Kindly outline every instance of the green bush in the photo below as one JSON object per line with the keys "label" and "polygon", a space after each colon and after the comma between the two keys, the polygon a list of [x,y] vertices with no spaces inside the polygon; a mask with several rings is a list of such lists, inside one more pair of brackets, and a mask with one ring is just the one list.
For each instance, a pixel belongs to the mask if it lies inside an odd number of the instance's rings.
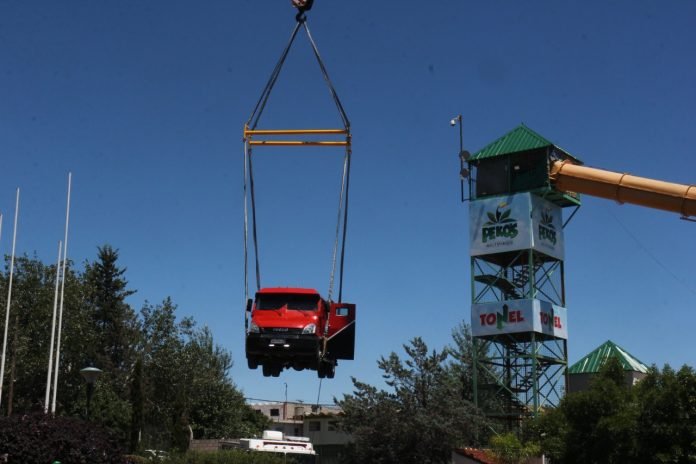
{"label": "green bush", "polygon": [[541,455],[538,445],[530,443],[524,444],[519,440],[517,436],[512,433],[506,434],[493,436],[490,441],[491,451],[499,463],[504,464],[517,464],[525,462],[531,457]]}
{"label": "green bush", "polygon": [[59,461],[63,464],[124,464],[123,451],[112,433],[100,426],[76,418],[66,417],[55,417],[39,414],[5,417],[0,417],[0,455],[7,454],[8,464],[43,464]]}

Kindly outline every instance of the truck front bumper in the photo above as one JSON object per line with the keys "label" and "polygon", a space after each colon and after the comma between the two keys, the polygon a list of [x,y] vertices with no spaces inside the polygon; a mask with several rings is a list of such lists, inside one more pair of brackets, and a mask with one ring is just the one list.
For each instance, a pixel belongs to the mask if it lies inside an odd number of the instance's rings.
{"label": "truck front bumper", "polygon": [[313,334],[291,334],[275,333],[271,334],[255,333],[249,333],[246,338],[246,352],[247,358],[252,357],[263,359],[273,358],[279,360],[298,359],[317,360],[319,355],[321,346],[320,338]]}

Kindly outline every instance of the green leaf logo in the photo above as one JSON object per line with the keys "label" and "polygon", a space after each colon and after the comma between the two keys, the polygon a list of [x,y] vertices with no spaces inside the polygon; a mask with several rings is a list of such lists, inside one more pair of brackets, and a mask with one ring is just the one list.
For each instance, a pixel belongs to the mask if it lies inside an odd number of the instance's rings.
{"label": "green leaf logo", "polygon": [[486,213],[489,221],[484,224],[486,226],[490,226],[499,224],[503,224],[517,222],[515,219],[510,218],[511,214],[511,209],[505,210],[500,210],[508,205],[506,203],[502,203],[496,208],[495,213],[489,212]]}
{"label": "green leaf logo", "polygon": [[555,227],[553,223],[553,216],[551,210],[547,208],[542,211],[541,218],[541,224],[548,228],[555,229]]}

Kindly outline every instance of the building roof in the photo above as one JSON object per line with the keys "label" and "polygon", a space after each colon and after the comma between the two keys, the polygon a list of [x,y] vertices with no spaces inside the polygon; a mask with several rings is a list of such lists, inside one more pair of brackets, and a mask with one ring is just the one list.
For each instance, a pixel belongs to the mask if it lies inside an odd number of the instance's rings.
{"label": "building roof", "polygon": [[624,370],[644,373],[648,373],[648,367],[638,359],[616,344],[609,340],[571,366],[568,371],[571,374],[597,373],[610,357],[618,358]]}
{"label": "building roof", "polygon": [[478,463],[483,464],[496,464],[496,462],[492,456],[485,450],[478,449],[474,448],[463,448],[461,449],[455,449],[454,452],[460,455],[470,459]]}
{"label": "building roof", "polygon": [[472,155],[470,161],[478,160],[506,155],[549,147],[553,147],[567,156],[581,164],[579,160],[554,144],[550,141],[523,124],[522,124],[491,143]]}

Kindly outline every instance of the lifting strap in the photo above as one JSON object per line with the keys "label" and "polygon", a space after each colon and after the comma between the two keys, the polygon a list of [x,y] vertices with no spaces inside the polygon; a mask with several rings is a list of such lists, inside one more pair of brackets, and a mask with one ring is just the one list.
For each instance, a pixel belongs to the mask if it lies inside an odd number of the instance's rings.
{"label": "lifting strap", "polygon": [[[254,250],[256,286],[257,292],[261,287],[261,279],[256,214],[256,204],[253,173],[252,152],[253,147],[262,145],[273,146],[345,146],[343,170],[339,200],[336,233],[333,249],[328,295],[328,301],[332,300],[337,257],[339,261],[338,294],[338,301],[342,301],[343,276],[348,213],[348,199],[350,175],[351,145],[350,123],[342,104],[329,77],[328,73],[308,26],[304,12],[310,8],[301,8],[296,18],[297,22],[293,29],[288,43],[284,49],[262,93],[245,125],[244,134],[244,272],[245,300],[249,300],[249,201],[250,203],[252,238]],[[258,125],[271,93],[276,83],[289,52],[301,27],[305,31],[342,122],[343,129],[272,130],[258,130]],[[324,135],[345,136],[345,141],[300,141],[256,140],[257,137],[279,135]],[[245,324],[248,324],[248,312],[246,312]],[[338,253],[340,245],[340,258]]]}

